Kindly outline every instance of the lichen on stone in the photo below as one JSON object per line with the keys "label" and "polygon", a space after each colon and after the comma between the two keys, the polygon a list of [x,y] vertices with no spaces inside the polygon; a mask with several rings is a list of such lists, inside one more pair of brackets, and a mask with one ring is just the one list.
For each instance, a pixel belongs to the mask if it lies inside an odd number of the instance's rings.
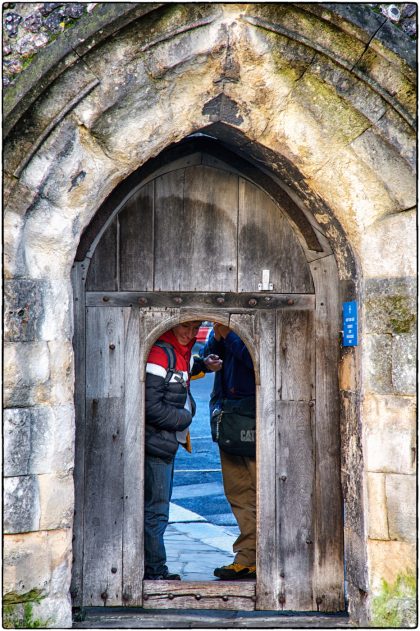
{"label": "lichen on stone", "polygon": [[411,332],[416,322],[415,307],[411,304],[412,300],[407,296],[401,295],[389,295],[366,298],[365,304],[367,317],[367,329],[372,333],[386,333],[394,335],[406,334]]}
{"label": "lichen on stone", "polygon": [[381,591],[377,596],[373,598],[372,607],[372,625],[376,627],[389,628],[414,628],[416,625],[416,618],[417,614],[416,607],[417,602],[416,583],[416,577],[411,574],[400,574],[394,583],[390,584],[383,580]]}

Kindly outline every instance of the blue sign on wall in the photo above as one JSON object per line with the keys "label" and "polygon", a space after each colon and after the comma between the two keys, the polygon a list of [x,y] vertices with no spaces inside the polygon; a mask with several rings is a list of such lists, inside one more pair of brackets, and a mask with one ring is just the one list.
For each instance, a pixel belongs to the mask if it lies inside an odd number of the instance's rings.
{"label": "blue sign on wall", "polygon": [[357,301],[351,301],[349,302],[344,302],[342,311],[343,319],[343,346],[356,346],[358,343],[358,322]]}

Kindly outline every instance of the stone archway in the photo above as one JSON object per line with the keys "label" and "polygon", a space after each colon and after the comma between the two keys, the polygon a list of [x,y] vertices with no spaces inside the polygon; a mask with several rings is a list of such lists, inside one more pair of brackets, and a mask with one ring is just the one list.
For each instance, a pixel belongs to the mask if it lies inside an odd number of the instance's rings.
{"label": "stone archway", "polygon": [[[26,94],[26,111],[11,108],[11,129],[5,145],[5,259],[7,314],[5,357],[5,387],[6,425],[5,590],[21,596],[34,589],[44,597],[37,610],[57,626],[70,626],[69,590],[71,561],[73,434],[73,369],[70,271],[82,233],[105,198],[129,175],[168,146],[196,132],[207,133],[266,169],[336,253],[344,298],[356,291],[363,298],[362,323],[366,337],[361,347],[343,354],[341,369],[343,424],[343,481],[347,504],[346,544],[349,581],[350,612],[357,621],[367,618],[368,590],[377,588],[381,578],[395,576],[396,569],[406,570],[413,561],[413,528],[410,514],[401,524],[398,520],[398,493],[414,485],[411,443],[403,448],[403,462],[396,462],[391,446],[395,433],[412,441],[413,379],[404,356],[413,351],[412,317],[415,262],[407,240],[414,235],[415,178],[413,173],[415,138],[411,126],[416,109],[410,51],[385,38],[391,26],[370,14],[308,6],[276,5],[209,5],[163,5],[135,15],[98,44],[81,45],[63,56],[62,72]],[[376,415],[383,417],[381,434],[386,455],[376,452]],[[406,244],[404,251],[392,247],[398,239]],[[369,503],[363,491],[368,480]],[[379,561],[387,549],[387,563]],[[396,430],[395,414],[402,420]],[[366,527],[366,506],[370,516]]]}

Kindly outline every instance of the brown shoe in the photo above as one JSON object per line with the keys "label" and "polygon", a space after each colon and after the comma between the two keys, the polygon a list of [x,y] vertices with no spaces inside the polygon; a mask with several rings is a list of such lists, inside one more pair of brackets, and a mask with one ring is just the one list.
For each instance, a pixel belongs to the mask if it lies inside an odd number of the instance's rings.
{"label": "brown shoe", "polygon": [[245,566],[238,563],[232,563],[232,564],[218,568],[214,569],[214,575],[219,578],[223,580],[256,579],[256,566]]}

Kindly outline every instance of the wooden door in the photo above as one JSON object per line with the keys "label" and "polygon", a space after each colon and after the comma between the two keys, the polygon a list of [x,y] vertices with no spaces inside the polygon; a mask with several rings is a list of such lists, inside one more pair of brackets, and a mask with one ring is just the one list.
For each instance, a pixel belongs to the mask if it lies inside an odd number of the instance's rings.
{"label": "wooden door", "polygon": [[[339,319],[336,264],[330,252],[311,254],[278,205],[263,190],[235,170],[205,154],[196,154],[165,168],[135,188],[117,208],[94,241],[85,260],[75,265],[76,449],[76,500],[73,587],[74,605],[142,605],[149,608],[204,608],[337,611],[343,609],[343,531],[339,450],[340,444],[337,376]],[[160,332],[180,321],[197,318],[218,320],[230,325],[247,342],[253,357],[257,381],[257,441],[258,501],[257,584],[213,582],[199,585],[142,581],[144,417],[144,366],[148,349]],[[263,269],[269,269],[273,290],[268,292],[258,290]]]}

